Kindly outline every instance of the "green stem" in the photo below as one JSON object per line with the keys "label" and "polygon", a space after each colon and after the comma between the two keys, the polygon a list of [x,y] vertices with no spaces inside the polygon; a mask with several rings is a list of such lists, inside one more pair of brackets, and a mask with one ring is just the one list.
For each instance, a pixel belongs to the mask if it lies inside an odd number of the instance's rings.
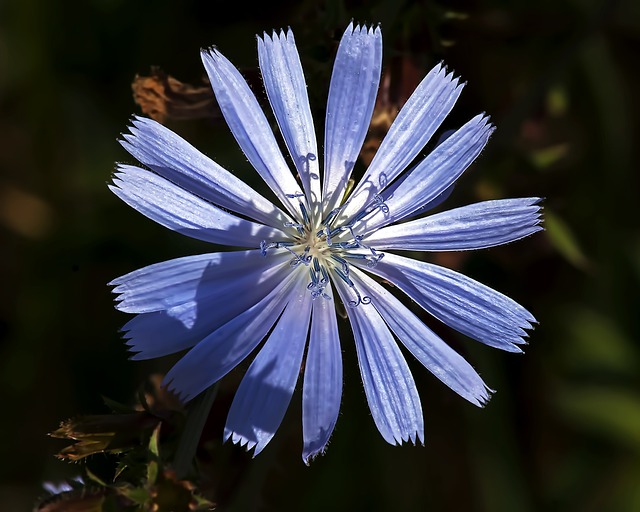
{"label": "green stem", "polygon": [[188,407],[185,427],[180,439],[173,463],[176,474],[179,479],[184,479],[188,474],[192,466],[193,461],[202,432],[218,390],[218,382],[193,400]]}

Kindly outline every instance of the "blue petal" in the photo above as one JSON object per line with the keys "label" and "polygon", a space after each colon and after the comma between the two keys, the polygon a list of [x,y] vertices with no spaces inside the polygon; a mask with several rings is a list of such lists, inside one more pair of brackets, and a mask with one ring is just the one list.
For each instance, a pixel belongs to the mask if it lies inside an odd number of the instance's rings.
{"label": "blue petal", "polygon": [[321,200],[321,193],[316,136],[307,91],[306,83],[292,31],[288,30],[286,34],[282,30],[279,35],[275,33],[270,38],[265,32],[264,39],[258,38],[258,51],[260,67],[266,91],[281,132],[300,176],[309,205],[318,205]]}
{"label": "blue petal", "polygon": [[121,143],[126,150],[139,161],[163,177],[195,195],[224,208],[245,215],[270,226],[279,227],[292,219],[239,179],[221,167],[170,130],[150,119],[135,117],[130,128],[131,134],[125,134]]}
{"label": "blue petal", "polygon": [[[360,370],[368,403],[375,423],[380,433],[387,442],[394,445],[409,441],[415,443],[424,441],[424,426],[421,406],[414,380],[405,359],[387,326],[375,308],[368,303],[347,309],[355,340]],[[349,291],[340,279],[335,279],[335,283],[342,300],[345,305],[351,300]]]}
{"label": "blue petal", "polygon": [[450,187],[480,154],[494,129],[485,116],[477,115],[438,146],[423,160],[417,165],[391,195],[383,194],[388,211],[380,209],[356,225],[358,232],[364,235],[391,223],[397,222],[410,215],[417,213]]}
{"label": "blue petal", "polygon": [[341,200],[368,130],[376,98],[380,78],[382,57],[382,37],[379,27],[369,29],[365,26],[353,28],[352,22],[346,30],[339,45],[330,85],[327,107],[325,129],[325,172],[323,186],[323,210],[327,212],[334,208]]}
{"label": "blue petal", "polygon": [[355,268],[350,276],[354,283],[370,296],[374,306],[397,337],[414,356],[435,376],[454,391],[477,406],[483,406],[489,398],[488,388],[479,375],[467,361],[452,349],[395,297],[387,290]]}
{"label": "blue petal", "polygon": [[303,430],[304,446],[302,456],[306,465],[318,455],[323,453],[335,426],[339,412],[342,390],[342,359],[334,299],[329,285],[325,290],[331,299],[320,299],[313,301],[311,332],[305,367],[303,391]]}
{"label": "blue petal", "polygon": [[114,292],[119,294],[117,308],[125,312],[143,313],[127,323],[123,329],[132,351],[140,353],[133,355],[132,359],[146,359],[165,355],[189,348],[218,328],[264,298],[291,271],[285,254],[275,254],[269,258],[263,258],[259,251],[246,251],[211,254],[177,259],[149,266],[117,279],[110,284],[117,285]]}
{"label": "blue petal", "polygon": [[248,451],[255,447],[254,456],[261,452],[272,438],[280,424],[288,407],[299,375],[311,317],[311,295],[305,287],[301,286],[291,299],[267,341],[249,368],[238,389],[229,412],[223,438],[245,447]]}
{"label": "blue petal", "polygon": [[240,73],[228,60],[215,49],[201,52],[202,60],[208,75],[218,103],[228,125],[247,158],[263,179],[294,217],[300,218],[298,201],[286,195],[295,193],[301,189],[287,165],[268,122],[253,93]]}
{"label": "blue petal", "polygon": [[109,188],[122,200],[147,217],[172,230],[188,236],[208,242],[233,246],[258,247],[264,239],[286,239],[287,235],[280,230],[252,222],[235,216],[190,193],[152,172],[132,166],[120,165],[113,178],[113,184]]}
{"label": "blue petal", "polygon": [[389,129],[364,176],[355,189],[343,211],[345,217],[351,217],[372,201],[374,196],[386,188],[414,159],[424,147],[451,111],[461,92],[464,84],[459,84],[459,80],[453,78],[453,73],[448,74],[442,64],[437,64],[425,77],[403,107]]}
{"label": "blue petal", "polygon": [[535,318],[524,308],[508,297],[472,279],[446,268],[385,252],[385,257],[373,268],[365,267],[354,261],[360,267],[387,280],[399,288],[428,312],[449,326],[474,339],[493,347],[512,352],[522,352],[518,344],[525,344],[526,329],[532,329]]}
{"label": "blue petal", "polygon": [[540,198],[522,198],[487,201],[447,211],[412,221],[382,228],[367,237],[367,244],[382,250],[390,249],[436,251],[454,251],[486,248],[508,243],[523,238],[543,229],[540,225],[541,216]]}
{"label": "blue petal", "polygon": [[110,282],[108,286],[114,286],[113,293],[117,294],[117,310],[130,313],[144,313],[163,310],[194,300],[201,296],[200,287],[221,288],[221,292],[227,292],[226,288],[239,282],[243,277],[250,276],[255,284],[261,281],[264,272],[288,259],[286,254],[275,254],[266,259],[259,250],[248,250],[205,254],[174,259],[150,265],[129,273]]}
{"label": "blue petal", "polygon": [[200,342],[178,361],[165,377],[163,384],[176,392],[184,402],[190,400],[224,376],[249,355],[266,335],[274,324],[293,295],[300,282],[301,272],[289,272],[288,276],[263,299],[215,331]]}

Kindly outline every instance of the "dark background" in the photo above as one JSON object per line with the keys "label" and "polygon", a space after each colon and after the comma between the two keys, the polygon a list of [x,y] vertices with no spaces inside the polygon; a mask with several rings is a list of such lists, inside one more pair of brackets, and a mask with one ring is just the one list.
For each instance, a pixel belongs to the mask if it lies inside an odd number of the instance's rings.
{"label": "dark background", "polygon": [[[411,360],[425,411],[426,447],[389,447],[377,432],[366,406],[351,340],[344,335],[345,393],[340,418],[327,454],[306,468],[301,462],[300,390],[272,444],[254,461],[238,447],[214,446],[225,458],[217,490],[222,510],[317,510],[640,511],[640,334],[638,288],[640,277],[640,233],[638,229],[638,90],[640,38],[639,2],[581,0],[416,2],[398,0],[270,2],[126,2],[122,0],[4,1],[0,6],[0,391],[0,510],[29,510],[43,493],[42,481],[57,482],[82,472],[82,464],[68,464],[53,457],[65,444],[46,436],[64,419],[79,414],[107,412],[102,395],[130,404],[148,374],[168,370],[171,360],[131,362],[117,331],[128,317],[114,310],[107,281],[149,263],[215,249],[158,227],[119,201],[106,187],[116,161],[133,162],[116,141],[132,113],[140,112],[132,98],[131,81],[155,65],[186,83],[203,84],[199,48],[214,44],[250,77],[257,71],[255,33],[292,26],[307,78],[319,135],[336,43],[349,20],[382,24],[385,72],[398,90],[415,85],[393,65],[404,61],[421,76],[441,59],[469,84],[444,128],[454,128],[482,110],[491,115],[498,129],[479,161],[461,180],[446,206],[453,207],[488,198],[544,196],[547,231],[513,245],[464,255],[439,255],[434,258],[506,293],[530,309],[540,321],[524,356],[500,353],[441,327],[437,331],[471,361],[497,393],[483,411],[463,401]],[[243,177],[252,173],[224,123],[205,119],[167,122],[169,126],[220,163]],[[238,376],[231,375],[222,385],[213,429],[221,425]],[[99,466],[109,458],[97,454],[88,463]]]}

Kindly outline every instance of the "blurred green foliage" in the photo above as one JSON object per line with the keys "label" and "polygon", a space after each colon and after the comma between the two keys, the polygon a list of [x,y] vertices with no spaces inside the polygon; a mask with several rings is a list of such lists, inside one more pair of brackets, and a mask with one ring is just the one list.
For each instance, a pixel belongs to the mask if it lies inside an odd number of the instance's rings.
{"label": "blurred green foliage", "polygon": [[[196,1],[125,2],[121,0],[54,1],[30,0],[0,3],[0,226],[3,291],[0,300],[0,392],[2,397],[0,495],[3,510],[29,510],[42,495],[42,481],[57,482],[82,472],[84,466],[67,464],[53,457],[64,445],[46,436],[61,420],[81,414],[108,414],[101,395],[133,405],[137,389],[150,373],[167,371],[173,359],[130,363],[117,331],[127,318],[114,310],[106,283],[116,276],[154,262],[212,249],[158,227],[117,200],[106,188],[115,161],[132,161],[115,140],[137,108],[132,99],[131,81],[154,65],[185,82],[202,84],[199,48],[214,44],[251,78],[257,68],[255,33],[287,26],[293,27],[307,77],[319,134],[336,42],[350,19],[382,24],[386,71],[392,84],[406,86],[391,64],[398,59],[411,62],[421,75],[441,59],[469,84],[444,129],[455,127],[484,109],[499,128],[483,155],[459,183],[447,206],[458,206],[481,199],[544,195],[548,231],[513,245],[436,261],[456,267],[522,302],[541,321],[524,356],[500,353],[477,344],[425,318],[447,340],[474,364],[497,393],[483,411],[462,401],[411,360],[425,411],[426,447],[386,446],[369,416],[350,339],[344,336],[345,390],[341,415],[328,454],[307,467],[302,465],[299,391],[273,443],[255,461],[240,448],[220,444],[225,416],[244,366],[223,380],[198,453],[199,467],[221,510],[305,510],[640,511],[640,332],[639,313],[640,247],[637,206],[640,181],[638,172],[640,12],[639,2],[576,0],[507,1],[310,0],[252,4]],[[245,177],[253,175],[223,122],[201,120],[169,123],[170,127],[229,169]],[[100,454],[88,458],[87,467],[107,483],[113,479],[114,457]]]}

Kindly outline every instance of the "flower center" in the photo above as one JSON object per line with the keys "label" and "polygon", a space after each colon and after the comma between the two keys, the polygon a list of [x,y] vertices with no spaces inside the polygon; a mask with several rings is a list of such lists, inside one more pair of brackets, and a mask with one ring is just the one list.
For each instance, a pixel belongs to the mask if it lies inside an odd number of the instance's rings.
{"label": "flower center", "polygon": [[375,196],[373,202],[365,208],[349,222],[341,225],[336,222],[341,212],[341,207],[330,211],[318,225],[309,218],[307,206],[303,203],[304,193],[286,195],[291,198],[298,198],[301,215],[300,222],[287,222],[284,227],[295,228],[297,232],[289,241],[262,241],[260,245],[262,255],[266,257],[268,249],[283,249],[289,251],[293,257],[289,264],[293,268],[302,264],[308,267],[310,278],[307,288],[311,293],[313,299],[322,298],[331,299],[325,290],[332,274],[348,285],[356,296],[356,300],[349,301],[348,306],[353,307],[370,302],[370,298],[359,293],[350,277],[350,260],[365,260],[368,267],[373,267],[383,258],[384,254],[363,243],[363,236],[354,233],[354,226],[363,218],[379,208],[385,214],[390,211],[380,196]]}

